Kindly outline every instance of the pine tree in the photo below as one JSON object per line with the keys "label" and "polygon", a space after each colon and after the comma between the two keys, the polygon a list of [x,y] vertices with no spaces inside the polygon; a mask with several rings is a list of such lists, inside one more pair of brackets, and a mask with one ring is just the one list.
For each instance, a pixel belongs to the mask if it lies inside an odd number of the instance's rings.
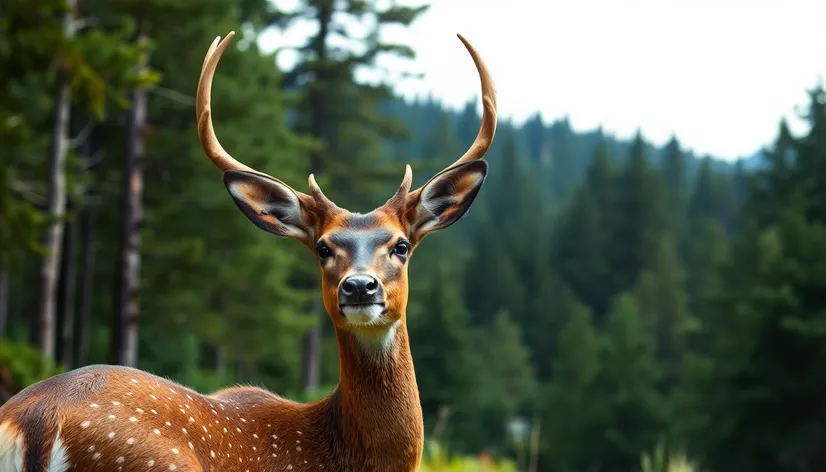
{"label": "pine tree", "polygon": [[665,190],[661,175],[653,170],[646,156],[645,143],[639,132],[632,143],[628,159],[617,180],[617,206],[613,211],[617,217],[614,225],[610,226],[613,235],[608,256],[616,282],[614,293],[631,290],[643,270],[652,265],[655,253],[651,248],[656,248],[660,240],[668,229],[665,201],[661,196]]}
{"label": "pine tree", "polygon": [[553,379],[546,389],[546,399],[542,404],[542,426],[543,448],[541,462],[547,467],[550,463],[555,470],[570,471],[586,470],[599,462],[594,459],[593,444],[596,423],[599,413],[595,398],[594,384],[601,370],[600,359],[600,339],[594,327],[590,311],[581,305],[573,309],[559,336],[558,348],[554,358]]}
{"label": "pine tree", "polygon": [[476,337],[469,323],[469,318],[461,297],[443,262],[432,269],[427,291],[418,295],[428,302],[418,306],[417,311],[409,310],[411,349],[416,367],[422,406],[428,431],[433,428],[439,408],[447,408],[451,417],[446,432],[448,444],[463,451],[467,448],[467,442],[479,437],[478,421],[475,417],[480,399],[484,365],[478,349],[474,347]]}
{"label": "pine tree", "polygon": [[603,143],[597,147],[583,186],[573,196],[572,200],[562,213],[553,242],[553,265],[559,268],[561,276],[570,287],[577,298],[585,303],[591,308],[599,320],[606,311],[610,299],[619,288],[621,282],[617,273],[612,268],[610,259],[613,241],[608,235],[612,234],[622,215],[616,214],[618,205],[616,176],[612,168],[607,150]]}
{"label": "pine tree", "polygon": [[603,411],[604,443],[600,459],[602,463],[612,464],[620,470],[629,470],[638,464],[640,451],[648,450],[655,445],[660,434],[664,432],[667,406],[658,389],[661,376],[661,370],[656,358],[654,339],[646,328],[639,310],[639,305],[631,294],[620,294],[613,300],[604,333],[605,342],[601,350],[601,376],[596,380],[601,397],[595,400]]}
{"label": "pine tree", "polygon": [[686,157],[681,148],[679,141],[673,135],[665,147],[662,165],[662,169],[665,183],[668,189],[669,202],[668,203],[668,212],[672,221],[671,222],[675,234],[683,234],[688,201],[688,190]]}
{"label": "pine tree", "polygon": [[[792,142],[782,126],[769,167],[760,173],[755,201],[749,206],[751,221],[743,235],[735,243],[731,258],[722,271],[724,289],[713,299],[714,315],[707,322],[711,345],[709,358],[726,360],[708,364],[696,383],[703,415],[698,415],[693,439],[707,454],[707,465],[716,469],[817,471],[826,458],[816,439],[824,434],[824,416],[820,404],[820,394],[826,387],[826,378],[822,369],[826,305],[822,296],[826,263],[826,228],[818,209],[826,188],[819,185],[819,176],[812,174],[826,162],[826,142],[823,138],[823,126],[816,126],[817,115],[825,116],[823,95],[813,94],[809,113],[811,128],[807,134]],[[794,159],[785,159],[780,155],[788,151],[794,152]]]}
{"label": "pine tree", "polygon": [[665,388],[670,391],[678,385],[683,368],[683,360],[687,352],[687,336],[697,329],[696,322],[688,310],[688,301],[684,288],[684,277],[673,238],[665,236],[654,250],[656,258],[651,266],[643,271],[636,285],[635,294],[644,323],[654,336],[657,359],[663,366]]}

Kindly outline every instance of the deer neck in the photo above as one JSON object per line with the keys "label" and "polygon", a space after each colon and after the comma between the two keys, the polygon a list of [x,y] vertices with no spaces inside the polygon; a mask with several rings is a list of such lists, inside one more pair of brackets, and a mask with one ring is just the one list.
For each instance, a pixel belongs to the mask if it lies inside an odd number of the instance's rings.
{"label": "deer neck", "polygon": [[340,383],[338,389],[329,399],[328,407],[336,411],[332,416],[339,418],[340,422],[336,427],[339,431],[342,447],[349,450],[347,454],[361,464],[370,465],[382,470],[417,470],[423,447],[424,439],[421,408],[406,325],[401,321],[386,334],[389,338],[367,339],[338,329],[336,333],[340,358]]}

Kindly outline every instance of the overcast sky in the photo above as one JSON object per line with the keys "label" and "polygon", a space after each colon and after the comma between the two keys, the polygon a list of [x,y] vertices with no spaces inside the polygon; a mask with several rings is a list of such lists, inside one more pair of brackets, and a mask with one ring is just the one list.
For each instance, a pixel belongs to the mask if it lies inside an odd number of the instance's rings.
{"label": "overcast sky", "polygon": [[[826,0],[702,0],[680,1],[656,0],[575,0],[430,0],[431,7],[410,29],[388,29],[382,37],[411,45],[417,54],[416,62],[383,61],[389,68],[424,73],[424,78],[398,81],[397,91],[409,97],[431,93],[450,107],[459,107],[478,94],[478,81],[472,61],[455,35],[460,32],[479,50],[495,77],[500,115],[520,122],[537,111],[548,121],[568,114],[575,129],[592,129],[602,124],[605,130],[620,137],[630,137],[638,127],[651,142],[663,144],[673,132],[688,149],[729,159],[750,155],[775,137],[779,118],[788,117],[796,130],[804,129],[796,116],[796,107],[806,103],[806,91],[826,76]],[[315,29],[309,25],[298,25],[284,33],[273,32],[261,40],[265,49],[298,44]],[[288,67],[293,59],[289,53],[279,55],[279,65]],[[277,4],[289,8],[296,0],[276,0]],[[419,3],[407,0],[401,4]]]}

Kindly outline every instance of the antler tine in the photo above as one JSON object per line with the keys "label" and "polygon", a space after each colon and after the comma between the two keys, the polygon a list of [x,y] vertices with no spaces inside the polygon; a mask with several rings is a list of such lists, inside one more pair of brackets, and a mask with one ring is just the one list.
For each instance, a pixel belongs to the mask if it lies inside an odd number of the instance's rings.
{"label": "antler tine", "polygon": [[[444,169],[446,170],[469,161],[482,159],[490,147],[495,134],[497,123],[497,107],[495,86],[489,69],[477,51],[463,35],[457,34],[458,38],[462,41],[472,58],[479,74],[481,85],[483,110],[482,121],[477,137],[466,152],[454,163]],[[414,190],[411,194],[418,193],[422,188]]]}
{"label": "antler tine", "polygon": [[242,170],[251,172],[260,173],[234,159],[221,145],[215,133],[211,117],[211,95],[212,83],[215,71],[223,53],[235,35],[233,30],[221,41],[220,36],[216,37],[205,56],[201,71],[196,98],[196,115],[199,137],[205,152],[215,165],[223,171],[232,170]]}

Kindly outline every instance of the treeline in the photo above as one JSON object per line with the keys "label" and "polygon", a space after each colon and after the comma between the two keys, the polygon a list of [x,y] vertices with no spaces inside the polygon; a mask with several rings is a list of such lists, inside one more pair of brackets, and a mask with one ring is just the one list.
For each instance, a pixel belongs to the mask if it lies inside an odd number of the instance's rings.
{"label": "treeline", "polygon": [[[380,52],[414,58],[406,46],[380,43],[377,34],[368,35],[359,54],[337,49],[341,16],[377,25],[411,23],[424,9],[380,6],[378,2],[304,0],[296,12],[277,11],[267,0],[42,1],[6,1],[0,21],[0,371],[0,394],[8,395],[57,370],[101,362],[132,364],[207,391],[237,382],[260,384],[297,400],[320,396],[339,380],[335,341],[319,299],[317,263],[298,243],[273,238],[249,223],[223,190],[219,172],[204,155],[197,138],[193,97],[202,60],[212,38],[235,30],[239,34],[218,69],[212,94],[216,129],[223,145],[242,161],[301,189],[312,171],[329,197],[356,212],[382,203],[399,184],[405,163],[412,163],[417,185],[463,153],[480,126],[475,104],[453,113],[431,100],[409,103],[394,98],[388,86],[366,86],[353,81],[355,67],[371,67]],[[663,444],[710,470],[811,471],[823,463],[824,335],[826,299],[826,93],[820,87],[810,92],[807,134],[793,137],[784,123],[759,167],[690,154],[676,139],[659,149],[639,135],[627,143],[601,132],[575,133],[566,119],[547,124],[537,117],[519,126],[502,121],[488,157],[490,175],[472,210],[458,225],[424,243],[411,261],[410,334],[428,435],[456,453],[524,458],[528,442],[539,445],[539,470],[638,471],[641,454]],[[295,20],[311,20],[320,26],[300,51],[297,68],[281,72],[254,41],[267,28],[286,28]],[[512,436],[521,418],[529,426],[520,439]]]}

